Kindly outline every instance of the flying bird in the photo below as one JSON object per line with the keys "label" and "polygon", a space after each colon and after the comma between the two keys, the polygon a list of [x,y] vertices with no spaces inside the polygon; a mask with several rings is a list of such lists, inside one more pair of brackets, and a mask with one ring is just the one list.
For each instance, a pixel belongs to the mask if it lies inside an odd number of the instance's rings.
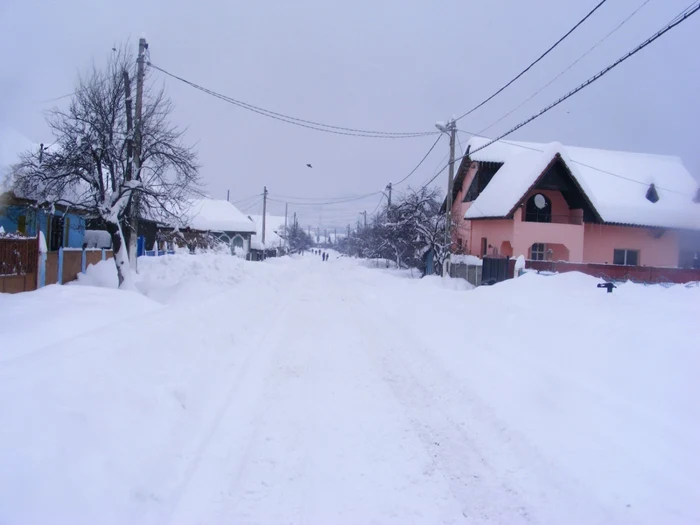
{"label": "flying bird", "polygon": [[309,168],[313,168],[313,166],[309,163],[308,163],[305,165]]}

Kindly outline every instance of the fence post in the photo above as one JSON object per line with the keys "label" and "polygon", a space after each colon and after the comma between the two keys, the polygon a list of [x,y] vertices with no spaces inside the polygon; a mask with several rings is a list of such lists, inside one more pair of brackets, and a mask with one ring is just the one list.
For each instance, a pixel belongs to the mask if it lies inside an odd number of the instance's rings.
{"label": "fence post", "polygon": [[86,272],[86,265],[87,267],[86,260],[86,250],[84,247],[82,251],[81,262],[81,273],[85,274]]}
{"label": "fence post", "polygon": [[60,247],[58,251],[58,284],[63,284],[63,251],[63,247]]}
{"label": "fence post", "polygon": [[41,288],[45,286],[46,274],[46,269],[47,255],[45,251],[40,251],[39,255],[38,270],[38,287]]}
{"label": "fence post", "polygon": [[101,260],[104,261],[106,260],[106,251],[103,247],[101,250]]}

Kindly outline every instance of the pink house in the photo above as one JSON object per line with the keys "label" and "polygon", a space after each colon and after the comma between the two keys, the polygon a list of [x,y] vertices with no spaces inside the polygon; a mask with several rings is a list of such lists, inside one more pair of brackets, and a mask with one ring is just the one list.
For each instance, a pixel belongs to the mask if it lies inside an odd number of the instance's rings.
{"label": "pink house", "polygon": [[611,151],[565,146],[558,143],[544,144],[500,141],[482,149],[488,139],[473,137],[468,144],[470,154],[463,159],[456,176],[453,194],[453,250],[477,256],[491,255],[524,256],[529,259],[645,266],[697,266],[700,249],[700,210],[698,184],[677,157]]}

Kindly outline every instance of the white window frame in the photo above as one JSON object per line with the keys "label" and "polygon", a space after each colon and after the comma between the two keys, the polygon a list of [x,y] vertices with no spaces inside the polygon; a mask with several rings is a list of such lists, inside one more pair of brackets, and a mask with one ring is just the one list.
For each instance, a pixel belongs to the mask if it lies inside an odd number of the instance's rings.
{"label": "white window frame", "polygon": [[[547,260],[547,243],[533,243],[530,248],[530,260],[543,261]],[[535,246],[542,247],[542,250],[535,250]]]}
{"label": "white window frame", "polygon": [[[637,249],[615,248],[613,252],[613,262],[615,265],[615,252],[620,251],[624,252],[624,262],[620,265],[627,266],[640,266],[640,251],[641,250]],[[628,255],[631,252],[635,252],[637,257],[636,265],[632,265],[627,263]]]}

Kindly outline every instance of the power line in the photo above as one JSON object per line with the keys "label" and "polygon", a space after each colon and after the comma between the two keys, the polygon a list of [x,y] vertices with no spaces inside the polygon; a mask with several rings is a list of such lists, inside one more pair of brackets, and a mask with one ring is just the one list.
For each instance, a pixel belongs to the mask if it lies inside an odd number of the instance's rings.
{"label": "power line", "polygon": [[280,203],[285,203],[292,204],[296,206],[319,206],[340,204],[355,201],[362,200],[372,196],[377,195],[382,193],[380,190],[375,192],[369,193],[364,195],[340,200],[329,201],[323,202],[294,202],[276,199],[274,198],[268,197],[268,201]]}
{"label": "power line", "polygon": [[389,139],[412,138],[437,134],[437,131],[410,132],[390,132],[359,129],[326,124],[310,120],[294,117],[281,113],[276,112],[235,99],[209,89],[169,72],[148,61],[149,66],[159,71],[196,89],[234,105],[261,115],[288,123],[314,130],[349,136],[356,136],[372,138],[385,138]]}
{"label": "power line", "polygon": [[236,204],[251,200],[257,197],[261,197],[263,195],[261,194],[256,194],[251,196],[235,201],[230,202],[235,205]]}
{"label": "power line", "polygon": [[245,212],[253,208],[262,202],[262,197],[259,198],[259,199],[252,203],[252,204],[241,210],[243,212]]}
{"label": "power line", "polygon": [[599,9],[607,0],[601,0],[587,15],[578,22],[564,35],[534,61],[507,83],[487,98],[457,118],[456,120],[459,120],[472,113],[490,101],[506,89],[531,69],[535,65],[545,57]]}
{"label": "power line", "polygon": [[[700,10],[700,3],[696,3],[695,7],[690,6],[683,11],[666,26],[626,54],[559,99],[547,106],[539,112],[518,124],[509,130],[469,153],[472,154],[482,150],[500,140],[533,121],[572,96],[590,85],[620,64],[653,42]],[[454,161],[460,160],[466,156],[462,156]]]}
{"label": "power line", "polygon": [[598,47],[606,40],[620,29],[644,7],[652,0],[644,0],[644,2],[640,5],[618,25],[567,67],[520,104],[504,115],[480,131],[479,135],[487,131],[494,126],[499,123],[522,107],[566,73]]}
{"label": "power line", "polygon": [[436,146],[442,137],[441,133],[428,151],[420,161],[413,169],[413,170],[398,182],[393,184],[394,187],[404,182],[416,172],[427,158]]}

